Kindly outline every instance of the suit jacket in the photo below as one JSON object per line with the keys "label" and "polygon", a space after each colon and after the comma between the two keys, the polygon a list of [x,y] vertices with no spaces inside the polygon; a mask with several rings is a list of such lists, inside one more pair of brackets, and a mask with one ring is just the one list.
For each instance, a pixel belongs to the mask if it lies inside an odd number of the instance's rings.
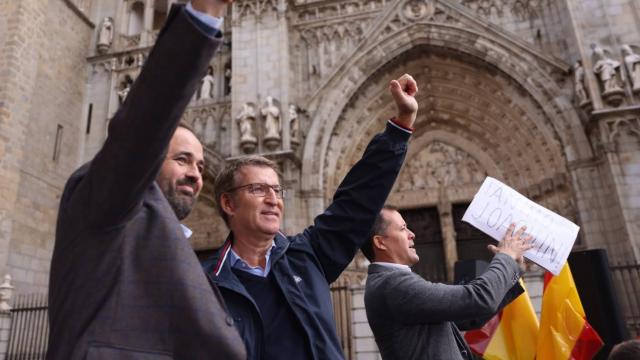
{"label": "suit jacket", "polygon": [[50,318],[50,337],[47,358],[64,360],[75,359],[245,359],[244,347],[219,294],[208,282],[174,212],[155,181],[173,134],[181,116],[221,41],[221,37],[209,37],[183,7],[174,7],[171,12],[155,46],[124,104],[110,123],[108,137],[103,147],[91,162],[81,167],[68,179],[61,201],[50,278],[49,314]]}
{"label": "suit jacket", "polygon": [[462,285],[451,285],[432,283],[412,272],[377,264],[370,265],[365,290],[365,304],[367,316],[383,359],[470,359],[471,353],[455,323],[459,322],[474,327],[479,327],[523,291],[518,282],[520,271],[518,264],[508,255],[496,254],[485,273],[468,284]]}

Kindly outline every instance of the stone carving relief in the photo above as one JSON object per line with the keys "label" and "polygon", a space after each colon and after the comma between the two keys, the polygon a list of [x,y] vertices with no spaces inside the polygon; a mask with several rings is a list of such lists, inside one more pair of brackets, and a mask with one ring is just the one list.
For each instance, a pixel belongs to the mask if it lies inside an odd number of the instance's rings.
{"label": "stone carving relief", "polygon": [[132,77],[128,75],[125,75],[119,85],[118,88],[117,93],[120,106],[124,103],[134,81]]}
{"label": "stone carving relief", "polygon": [[611,58],[611,57],[606,54],[604,49],[598,46],[593,46],[593,52],[594,62],[593,71],[598,78],[601,87],[603,99],[609,104],[613,106],[618,106],[622,101],[624,94],[622,87],[620,72],[620,62]]}
{"label": "stone carving relief", "polygon": [[572,186],[569,174],[563,173],[558,173],[552,176],[542,179],[522,190],[521,191],[524,195],[539,204],[567,218],[572,221],[576,221],[576,209],[573,197]]}
{"label": "stone carving relief", "polygon": [[640,141],[640,119],[636,118],[631,118],[629,119],[619,119],[611,120],[607,122],[608,137],[608,142],[612,144],[620,140],[621,137],[626,138],[634,137],[636,141]]}
{"label": "stone carving relief", "polygon": [[350,54],[357,44],[361,42],[365,30],[366,23],[362,21],[355,21],[303,29],[300,33],[302,43],[300,56],[308,79],[308,84],[310,88],[314,88],[318,83],[320,79],[330,74],[332,70]]}
{"label": "stone carving relief", "polygon": [[106,53],[110,48],[112,44],[114,32],[113,23],[111,17],[105,17],[100,25],[96,45],[98,53]]}
{"label": "stone carving relief", "polygon": [[539,18],[542,14],[543,8],[548,4],[549,0],[517,0],[512,3],[511,10],[512,14],[518,18],[522,20],[533,19]]}
{"label": "stone carving relief", "polygon": [[448,10],[443,7],[436,6],[436,2],[432,0],[409,0],[404,3],[397,15],[385,24],[382,31],[377,36],[379,41],[393,33],[407,26],[412,25],[417,22],[433,22],[445,24],[452,26],[460,26],[460,21],[456,17],[452,16]]}
{"label": "stone carving relief", "polygon": [[240,112],[236,115],[236,120],[239,126],[240,144],[241,149],[246,153],[251,153],[256,150],[257,143],[257,139],[255,135],[254,128],[256,116],[256,109],[254,103],[246,103],[242,105]]}
{"label": "stone carving relief", "polygon": [[[388,0],[370,0],[366,1],[360,0],[354,1],[336,1],[327,3],[326,1],[316,1],[319,6],[307,6],[297,13],[296,24],[309,23],[325,23],[329,20],[341,17],[348,17],[356,15],[361,18],[363,14],[378,13],[388,2]],[[305,2],[309,4],[310,0]]]}
{"label": "stone carving relief", "polygon": [[126,49],[130,48],[139,47],[140,45],[141,38],[141,34],[132,35],[128,35],[120,34],[119,38],[121,39],[120,43],[122,47]]}
{"label": "stone carving relief", "polygon": [[526,20],[539,18],[542,14],[543,8],[549,4],[549,0],[466,0],[461,0],[460,3],[475,12],[479,15],[487,18],[499,16],[503,16],[505,8],[508,4],[511,14],[520,20]]}
{"label": "stone carving relief", "polygon": [[424,189],[429,188],[438,188],[442,186],[455,186],[469,184],[478,184],[482,182],[487,175],[478,161],[469,154],[458,148],[442,142],[434,141],[428,145],[421,151],[413,156],[406,164],[400,176],[399,187],[399,191]]}
{"label": "stone carving relief", "polygon": [[630,45],[624,44],[626,45],[622,45],[622,54],[623,52],[625,66],[630,80],[630,84],[634,93],[640,92],[640,55],[634,51]]}
{"label": "stone carving relief", "polygon": [[230,104],[207,104],[209,105],[191,107],[186,110],[182,118],[184,122],[191,125],[196,135],[205,146],[212,149],[217,146],[217,138],[221,131],[223,131],[225,126],[223,120],[230,111]]}
{"label": "stone carving relief", "polygon": [[435,13],[436,9],[435,5],[433,1],[417,0],[410,0],[405,3],[402,10],[404,15],[407,19],[413,20],[417,20],[425,18],[432,18]]}
{"label": "stone carving relief", "polygon": [[461,4],[473,10],[478,14],[485,17],[489,17],[493,14],[498,15],[502,15],[504,7],[504,0],[462,0]]}
{"label": "stone carving relief", "polygon": [[278,6],[278,0],[243,0],[234,2],[234,14],[238,14],[238,17],[234,16],[234,19],[239,18],[245,18],[251,15],[257,17],[261,17],[271,12],[276,13],[279,11]]}
{"label": "stone carving relief", "polygon": [[281,126],[281,120],[279,102],[270,96],[267,96],[265,101],[261,109],[261,113],[264,123],[264,137],[263,142],[267,148],[272,150],[276,148],[280,145],[281,138],[280,134]]}

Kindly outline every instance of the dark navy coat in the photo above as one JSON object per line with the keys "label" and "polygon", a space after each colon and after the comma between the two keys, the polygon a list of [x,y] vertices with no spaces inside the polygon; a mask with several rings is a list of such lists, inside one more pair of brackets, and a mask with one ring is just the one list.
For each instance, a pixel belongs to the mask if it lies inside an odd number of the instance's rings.
{"label": "dark navy coat", "polygon": [[[348,265],[364,242],[395,181],[404,159],[410,133],[389,122],[385,131],[375,136],[368,146],[362,158],[353,167],[337,189],[332,203],[325,212],[315,218],[314,224],[299,234],[290,237],[278,232],[270,257],[271,270],[291,309],[304,328],[314,359],[344,359],[342,349],[336,332],[329,286]],[[249,359],[261,359],[263,349],[270,345],[263,343],[263,331],[260,313],[253,299],[232,271],[227,257],[233,238],[231,233],[225,244],[203,263],[204,270],[212,283],[218,286],[246,346]]]}

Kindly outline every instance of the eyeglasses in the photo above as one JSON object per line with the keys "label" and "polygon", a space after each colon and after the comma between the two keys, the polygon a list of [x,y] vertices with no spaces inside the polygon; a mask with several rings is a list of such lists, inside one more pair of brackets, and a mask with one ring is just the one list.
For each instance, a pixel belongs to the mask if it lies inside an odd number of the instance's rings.
{"label": "eyeglasses", "polygon": [[276,198],[280,199],[284,198],[286,191],[284,188],[279,185],[271,185],[263,183],[252,183],[240,186],[228,190],[227,192],[232,192],[244,188],[248,189],[249,193],[257,197],[265,197],[271,188],[275,194]]}

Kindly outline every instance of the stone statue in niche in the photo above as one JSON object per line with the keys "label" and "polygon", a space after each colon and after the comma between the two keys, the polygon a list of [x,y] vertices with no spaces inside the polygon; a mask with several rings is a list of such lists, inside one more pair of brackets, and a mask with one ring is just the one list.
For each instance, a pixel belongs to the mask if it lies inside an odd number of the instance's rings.
{"label": "stone statue in niche", "polygon": [[227,63],[225,66],[224,75],[224,82],[225,80],[224,87],[224,94],[225,96],[230,94],[231,92],[231,84],[232,76],[231,63]]}
{"label": "stone statue in niche", "polygon": [[280,143],[280,132],[281,126],[280,111],[279,107],[275,104],[275,100],[271,96],[267,96],[264,104],[261,110],[261,114],[264,120],[264,128],[265,132],[264,139],[265,146],[271,149],[276,148]]}
{"label": "stone statue in niche", "polygon": [[117,92],[120,106],[124,103],[133,83],[133,81],[131,77],[127,75],[123,81],[120,86],[120,88]]}
{"label": "stone statue in niche", "polygon": [[622,45],[622,53],[623,51],[625,65],[631,80],[632,91],[635,93],[640,92],[640,55],[634,52],[630,45]]}
{"label": "stone statue in niche", "polygon": [[256,112],[253,104],[249,103],[244,103],[236,119],[238,123],[240,134],[240,145],[242,149],[245,153],[250,153],[254,151],[257,145],[257,139],[253,133],[253,125],[255,121],[256,116]]}
{"label": "stone statue in niche", "polygon": [[583,66],[581,60],[577,60],[574,66],[574,88],[576,97],[578,104],[582,107],[589,103],[589,97],[586,88],[585,75],[585,71]]}
{"label": "stone statue in niche", "polygon": [[300,139],[299,128],[300,130],[298,115],[297,106],[293,104],[290,104],[289,109],[289,122],[290,140],[292,149],[296,149],[300,143]]}
{"label": "stone statue in niche", "polygon": [[109,49],[112,43],[113,39],[114,30],[113,29],[113,23],[110,17],[105,17],[102,22],[99,29],[97,41],[96,46],[99,53],[106,53]]}
{"label": "stone statue in niche", "polygon": [[201,81],[201,85],[199,91],[199,99],[211,99],[213,96],[214,83],[213,68],[209,67],[207,71],[207,74],[203,77]]}
{"label": "stone statue in niche", "polygon": [[620,84],[620,77],[618,72],[620,67],[620,62],[613,59],[607,56],[602,48],[596,45],[593,50],[594,51],[595,63],[593,69],[594,72],[598,77],[603,89],[602,97],[609,104],[613,106],[618,106],[622,101],[624,92]]}

